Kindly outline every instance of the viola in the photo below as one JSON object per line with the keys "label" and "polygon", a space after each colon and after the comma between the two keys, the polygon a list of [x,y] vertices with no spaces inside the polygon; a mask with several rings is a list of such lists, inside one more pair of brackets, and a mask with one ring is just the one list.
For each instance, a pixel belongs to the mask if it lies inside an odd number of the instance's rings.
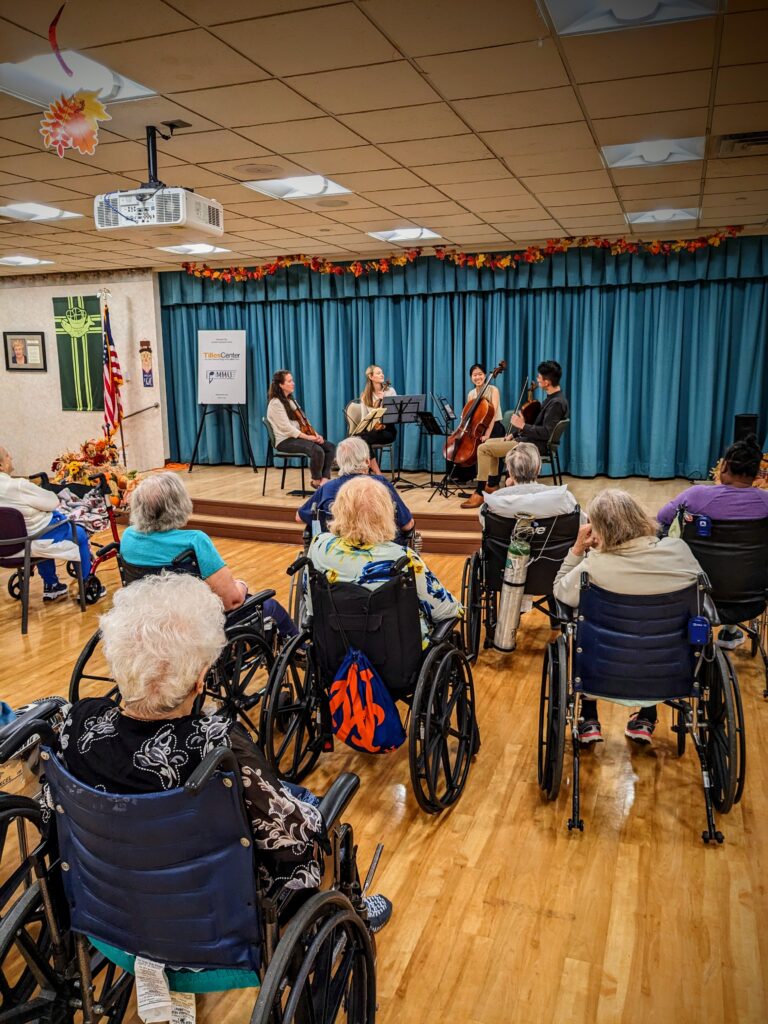
{"label": "viola", "polygon": [[533,396],[536,386],[535,381],[528,377],[526,377],[522,387],[520,397],[515,408],[515,415],[519,414],[523,416],[526,424],[530,424],[534,423],[541,409],[541,403],[533,398]]}
{"label": "viola", "polygon": [[[377,408],[383,404],[383,392],[387,390],[391,387],[391,380],[386,379],[383,386],[382,391],[376,405]],[[380,418],[371,428],[373,430],[380,430],[384,428],[385,425]]]}
{"label": "viola", "polygon": [[298,425],[301,433],[313,436],[317,433],[310,423],[305,413],[294,399],[295,408],[293,409],[294,418]]}
{"label": "viola", "polygon": [[447,439],[443,452],[445,459],[461,466],[473,464],[477,461],[477,449],[494,420],[495,410],[492,400],[485,397],[488,389],[496,377],[503,373],[507,365],[505,360],[501,360],[498,365],[487,378],[474,399],[465,404],[458,427]]}

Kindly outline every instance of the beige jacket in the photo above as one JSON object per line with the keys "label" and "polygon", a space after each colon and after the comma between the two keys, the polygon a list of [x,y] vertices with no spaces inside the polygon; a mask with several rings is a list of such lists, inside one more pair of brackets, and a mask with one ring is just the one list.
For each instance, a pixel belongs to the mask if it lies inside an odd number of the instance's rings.
{"label": "beige jacket", "polygon": [[289,439],[298,438],[301,432],[297,423],[289,417],[282,402],[278,398],[274,398],[269,401],[266,416],[274,432],[277,447],[284,441]]}
{"label": "beige jacket", "polygon": [[575,608],[579,603],[581,573],[587,572],[591,581],[602,588],[616,593],[643,595],[670,593],[687,588],[703,570],[686,544],[678,538],[641,537],[627,542],[610,553],[592,549],[585,556],[574,554],[572,549],[564,560],[555,580],[553,592],[558,601]]}

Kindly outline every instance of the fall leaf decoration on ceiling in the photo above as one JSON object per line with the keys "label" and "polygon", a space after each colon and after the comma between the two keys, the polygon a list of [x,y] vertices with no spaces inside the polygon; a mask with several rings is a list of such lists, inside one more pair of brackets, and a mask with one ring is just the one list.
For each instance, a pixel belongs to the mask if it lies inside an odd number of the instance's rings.
{"label": "fall leaf decoration on ceiling", "polygon": [[98,141],[98,121],[112,120],[95,91],[80,90],[70,96],[62,95],[51,103],[44,114],[40,129],[46,148],[53,149],[63,158],[66,150],[73,149],[84,155],[92,155],[95,151]]}

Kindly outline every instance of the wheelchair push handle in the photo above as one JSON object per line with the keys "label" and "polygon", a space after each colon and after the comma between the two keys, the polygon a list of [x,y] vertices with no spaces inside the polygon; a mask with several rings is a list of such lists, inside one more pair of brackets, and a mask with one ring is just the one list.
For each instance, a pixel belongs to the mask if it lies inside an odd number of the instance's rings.
{"label": "wheelchair push handle", "polygon": [[325,825],[326,831],[330,830],[342,814],[360,786],[360,778],[355,773],[343,772],[336,778],[320,801],[318,809]]}
{"label": "wheelchair push handle", "polygon": [[189,793],[195,795],[206,785],[216,770],[230,771],[235,775],[236,783],[239,787],[240,772],[238,763],[234,753],[229,747],[220,746],[211,751],[194,771],[185,784],[184,788]]}
{"label": "wheelchair push handle", "polygon": [[50,482],[48,474],[46,472],[30,473],[28,479],[31,481],[39,481],[39,486],[45,489],[50,489]]}
{"label": "wheelchair push handle", "polygon": [[99,558],[103,558],[112,552],[118,552],[120,547],[120,543],[114,541],[96,550],[96,556]]}
{"label": "wheelchair push handle", "polygon": [[312,566],[311,560],[304,555],[301,555],[285,570],[289,576],[293,576],[304,568]]}
{"label": "wheelchair push handle", "polygon": [[89,481],[98,485],[99,490],[103,497],[111,493],[111,488],[104,473],[99,473],[94,475],[89,476]]}
{"label": "wheelchair push handle", "polygon": [[404,555],[394,563],[393,568],[393,574],[402,573],[410,564],[410,555]]}

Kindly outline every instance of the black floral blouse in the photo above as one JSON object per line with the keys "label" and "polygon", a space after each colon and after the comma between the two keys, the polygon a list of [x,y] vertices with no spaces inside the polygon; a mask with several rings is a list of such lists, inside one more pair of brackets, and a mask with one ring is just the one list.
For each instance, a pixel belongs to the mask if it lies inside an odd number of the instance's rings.
{"label": "black floral blouse", "polygon": [[313,888],[320,885],[323,869],[320,845],[326,835],[318,808],[294,795],[270,770],[263,755],[240,725],[218,713],[149,721],[128,717],[108,698],[86,698],[70,707],[59,735],[59,753],[67,770],[84,784],[107,792],[137,794],[162,791],[181,787],[210,751],[221,744],[231,747],[240,766],[246,807],[259,857],[259,872],[269,894],[280,888],[296,889]]}

